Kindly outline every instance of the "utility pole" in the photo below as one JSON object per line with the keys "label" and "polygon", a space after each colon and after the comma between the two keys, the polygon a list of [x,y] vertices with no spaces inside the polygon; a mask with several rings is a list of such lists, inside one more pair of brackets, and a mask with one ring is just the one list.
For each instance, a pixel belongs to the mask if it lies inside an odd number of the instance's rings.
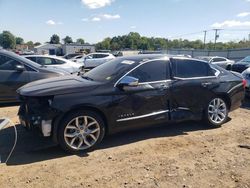
{"label": "utility pole", "polygon": [[204,50],[206,47],[206,40],[207,30],[205,30],[204,33]]}
{"label": "utility pole", "polygon": [[214,49],[216,48],[216,44],[218,37],[219,39],[218,31],[222,29],[214,29],[215,31],[215,38],[214,45]]}
{"label": "utility pole", "polygon": [[249,32],[248,39],[250,42],[250,34]]}

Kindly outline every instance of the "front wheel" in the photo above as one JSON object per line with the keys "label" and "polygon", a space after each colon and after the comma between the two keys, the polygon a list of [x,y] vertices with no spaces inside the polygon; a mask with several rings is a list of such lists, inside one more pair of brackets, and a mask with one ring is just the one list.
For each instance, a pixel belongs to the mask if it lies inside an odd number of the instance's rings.
{"label": "front wheel", "polygon": [[220,127],[221,125],[227,121],[228,115],[228,107],[224,99],[217,97],[219,98],[214,98],[210,101],[206,110],[205,118],[208,124],[213,126],[216,127]]}
{"label": "front wheel", "polygon": [[66,151],[71,153],[75,153],[83,151],[87,151],[93,149],[97,144],[101,142],[104,136],[105,132],[105,127],[104,123],[102,119],[97,113],[90,111],[78,111],[72,113],[65,117],[61,124],[58,131],[58,138],[60,146]]}

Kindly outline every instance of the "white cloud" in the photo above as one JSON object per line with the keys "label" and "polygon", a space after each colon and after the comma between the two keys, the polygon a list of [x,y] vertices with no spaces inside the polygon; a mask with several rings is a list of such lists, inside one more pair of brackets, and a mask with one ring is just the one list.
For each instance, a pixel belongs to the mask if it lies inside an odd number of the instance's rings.
{"label": "white cloud", "polygon": [[97,17],[94,17],[90,20],[96,22],[101,21],[101,18]]}
{"label": "white cloud", "polygon": [[92,9],[96,9],[110,5],[113,1],[114,3],[114,0],[81,0],[81,2],[89,8]]}
{"label": "white cloud", "polygon": [[223,22],[220,22],[222,23],[217,22],[211,25],[211,27],[216,28],[231,27],[242,27],[242,26],[246,27],[250,26],[250,21],[245,21],[243,22],[235,20],[227,20]]}
{"label": "white cloud", "polygon": [[115,15],[107,14],[99,14],[101,15],[97,15],[93,17],[87,18],[83,18],[82,21],[85,22],[91,21],[96,22],[103,20],[112,20],[119,19],[122,17],[118,14],[113,14]]}
{"label": "white cloud", "polygon": [[245,17],[250,15],[250,12],[243,12],[241,13],[240,13],[236,16],[239,17]]}
{"label": "white cloud", "polygon": [[134,26],[130,26],[131,29],[136,29],[138,27]]}
{"label": "white cloud", "polygon": [[119,14],[112,15],[110,14],[104,14],[100,16],[103,17],[105,19],[109,20],[116,19],[120,19],[121,18]]}
{"label": "white cloud", "polygon": [[53,20],[49,20],[45,22],[47,23],[45,24],[50,25],[62,25],[64,23],[60,22],[56,22]]}
{"label": "white cloud", "polygon": [[46,24],[51,25],[55,25],[56,24],[55,21],[51,20],[46,21]]}

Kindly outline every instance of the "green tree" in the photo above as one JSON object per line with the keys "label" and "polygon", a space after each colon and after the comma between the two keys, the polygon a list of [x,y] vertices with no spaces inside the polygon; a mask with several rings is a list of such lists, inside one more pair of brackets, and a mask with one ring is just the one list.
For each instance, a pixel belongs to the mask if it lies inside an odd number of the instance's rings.
{"label": "green tree", "polygon": [[49,43],[52,44],[60,44],[60,37],[56,34],[55,34],[51,36],[50,41]]}
{"label": "green tree", "polygon": [[0,35],[0,46],[1,46],[5,49],[11,49],[15,48],[16,42],[15,36],[11,33],[8,31],[3,31]]}
{"label": "green tree", "polygon": [[73,41],[71,37],[67,36],[63,39],[64,43],[64,44],[68,44],[73,43]]}
{"label": "green tree", "polygon": [[20,44],[18,45],[24,44],[24,39],[20,37],[16,37],[15,41],[16,39],[16,44]]}
{"label": "green tree", "polygon": [[34,46],[38,46],[42,44],[40,42],[36,42],[35,41]]}
{"label": "green tree", "polygon": [[85,44],[85,40],[81,38],[80,38],[75,41],[80,44]]}
{"label": "green tree", "polygon": [[27,44],[29,49],[35,48],[34,47],[34,43],[32,41],[28,41],[27,43],[26,41],[26,46]]}

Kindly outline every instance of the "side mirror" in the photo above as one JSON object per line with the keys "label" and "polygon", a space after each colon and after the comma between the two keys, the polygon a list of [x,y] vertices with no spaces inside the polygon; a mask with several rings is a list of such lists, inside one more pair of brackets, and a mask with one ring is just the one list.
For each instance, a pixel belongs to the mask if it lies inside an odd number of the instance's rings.
{"label": "side mirror", "polygon": [[25,69],[23,65],[16,65],[15,70],[18,72],[23,72]]}
{"label": "side mirror", "polygon": [[118,84],[117,86],[120,88],[123,88],[125,86],[131,87],[135,87],[138,86],[139,82],[139,79],[129,76],[126,76],[123,78],[122,79]]}

